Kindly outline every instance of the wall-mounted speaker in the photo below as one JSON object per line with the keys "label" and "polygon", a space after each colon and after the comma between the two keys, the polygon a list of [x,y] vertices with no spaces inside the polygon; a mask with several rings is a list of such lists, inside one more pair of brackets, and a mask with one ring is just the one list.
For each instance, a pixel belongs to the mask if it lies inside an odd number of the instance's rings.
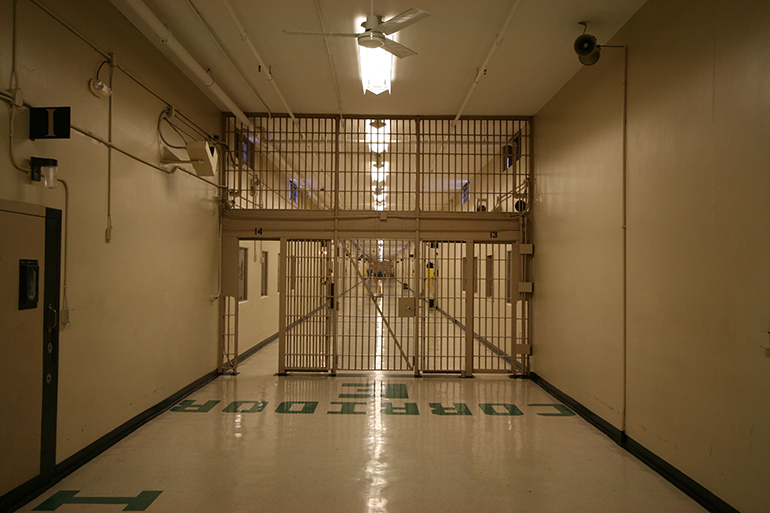
{"label": "wall-mounted speaker", "polygon": [[579,59],[582,64],[589,66],[595,64],[599,60],[600,56],[600,51],[598,48],[595,52],[588,56],[579,56]]}
{"label": "wall-mounted speaker", "polygon": [[601,47],[594,36],[585,33],[579,36],[578,36],[574,43],[574,50],[577,54],[581,63],[585,65],[593,65],[599,60]]}
{"label": "wall-mounted speaker", "polygon": [[598,46],[597,41],[595,37],[589,34],[582,34],[575,40],[574,47],[575,52],[580,56],[588,56],[595,52]]}

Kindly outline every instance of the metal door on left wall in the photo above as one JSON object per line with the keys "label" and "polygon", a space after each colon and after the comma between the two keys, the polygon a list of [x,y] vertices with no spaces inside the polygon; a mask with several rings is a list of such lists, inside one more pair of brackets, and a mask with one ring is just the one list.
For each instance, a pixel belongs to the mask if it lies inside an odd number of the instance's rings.
{"label": "metal door on left wall", "polygon": [[0,364],[0,409],[7,414],[0,417],[0,502],[0,509],[5,509],[52,479],[55,469],[57,389],[58,373],[59,300],[61,247],[61,211],[40,206],[4,201],[0,201],[0,308],[3,324],[0,346],[3,355]]}

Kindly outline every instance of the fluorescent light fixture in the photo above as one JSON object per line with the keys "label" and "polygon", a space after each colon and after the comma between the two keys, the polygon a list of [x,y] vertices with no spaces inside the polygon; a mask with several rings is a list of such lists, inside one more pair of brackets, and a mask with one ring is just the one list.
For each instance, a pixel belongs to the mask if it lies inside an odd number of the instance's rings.
{"label": "fluorescent light fixture", "polygon": [[[389,121],[385,120],[366,120],[365,136],[365,140],[368,145],[371,152],[378,154],[382,154],[387,151],[389,147],[390,135]],[[378,160],[382,160],[382,156],[377,156]]]}
{"label": "fluorescent light fixture", "polygon": [[383,162],[379,168],[376,163],[372,161],[371,166],[371,171],[372,181],[377,182],[385,182],[388,176],[389,170],[389,162]]}
{"label": "fluorescent light fixture", "polygon": [[389,164],[384,162],[378,165],[376,162],[372,162],[371,172],[373,184],[372,193],[374,203],[373,206],[375,211],[384,211],[387,204],[387,187],[385,183],[387,179]]}
{"label": "fluorescent light fixture", "polygon": [[379,211],[385,210],[387,194],[385,191],[387,190],[386,183],[389,171],[389,164],[385,159],[385,152],[387,152],[389,147],[390,135],[389,122],[385,120],[366,120],[365,133],[365,140],[373,154],[370,171],[373,184],[373,204],[374,210]]}
{"label": "fluorescent light fixture", "polygon": [[359,57],[360,71],[364,94],[368,90],[377,95],[386,91],[390,94],[393,63],[393,55],[390,53],[380,48],[366,48],[359,45]]}

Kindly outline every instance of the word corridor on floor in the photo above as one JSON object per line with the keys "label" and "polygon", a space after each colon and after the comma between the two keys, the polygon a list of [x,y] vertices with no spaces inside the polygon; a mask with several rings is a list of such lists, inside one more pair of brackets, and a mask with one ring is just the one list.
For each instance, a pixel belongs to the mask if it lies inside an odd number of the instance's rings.
{"label": "word corridor on floor", "polygon": [[[337,396],[347,401],[329,401],[326,414],[361,415],[369,413],[372,407],[380,409],[380,413],[387,415],[420,415],[420,408],[416,402],[401,401],[397,403],[382,401],[382,399],[409,399],[406,384],[402,383],[341,383],[345,390]],[[315,414],[321,402],[309,400],[293,400],[280,402],[274,411],[279,414]],[[445,416],[456,415],[473,416],[472,409],[466,403],[454,402],[450,405],[437,402],[427,402],[431,414]],[[478,403],[478,407],[484,415],[501,416],[524,416],[524,411],[513,403],[495,403]],[[210,400],[199,402],[195,399],[186,399],[171,409],[172,412],[185,413],[208,413],[220,404],[221,400]],[[256,413],[264,411],[269,403],[261,400],[238,400],[227,404],[220,412],[229,413]],[[568,407],[557,403],[526,404],[527,409],[541,416],[567,417],[576,415]],[[368,401],[353,401],[349,399],[368,399]]]}

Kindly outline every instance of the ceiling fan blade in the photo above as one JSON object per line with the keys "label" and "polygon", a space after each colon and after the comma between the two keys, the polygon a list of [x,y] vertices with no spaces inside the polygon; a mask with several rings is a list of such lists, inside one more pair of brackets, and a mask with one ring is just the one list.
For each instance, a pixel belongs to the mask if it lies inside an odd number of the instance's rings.
{"label": "ceiling fan blade", "polygon": [[417,8],[411,8],[403,12],[371,29],[389,35],[423,19],[431,15],[427,12]]}
{"label": "ceiling fan blade", "polygon": [[303,35],[318,36],[341,37],[357,37],[361,34],[351,33],[335,33],[313,32],[303,32],[291,31],[283,30],[283,32],[289,35]]}
{"label": "ceiling fan blade", "polygon": [[387,38],[385,38],[384,44],[381,48],[385,50],[399,58],[403,58],[415,55],[418,53],[414,51],[405,46]]}

